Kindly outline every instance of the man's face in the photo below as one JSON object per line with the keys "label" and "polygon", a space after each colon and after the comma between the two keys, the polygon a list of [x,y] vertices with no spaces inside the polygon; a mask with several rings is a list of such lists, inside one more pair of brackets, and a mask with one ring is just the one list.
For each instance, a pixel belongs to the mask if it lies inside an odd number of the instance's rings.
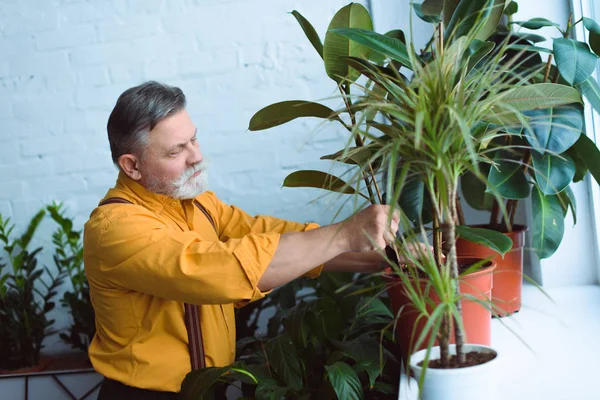
{"label": "man's face", "polygon": [[186,110],[182,110],[159,122],[149,133],[149,142],[140,160],[141,184],[149,190],[153,192],[166,195],[178,199],[189,199],[197,196],[206,190],[207,179],[206,166],[196,138],[196,129]]}

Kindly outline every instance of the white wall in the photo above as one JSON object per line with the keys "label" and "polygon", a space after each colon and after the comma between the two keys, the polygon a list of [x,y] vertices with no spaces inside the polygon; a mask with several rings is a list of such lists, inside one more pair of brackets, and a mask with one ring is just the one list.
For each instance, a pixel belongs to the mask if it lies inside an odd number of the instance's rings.
{"label": "white wall", "polygon": [[[565,231],[564,238],[558,251],[550,258],[540,262],[531,250],[525,260],[525,271],[532,278],[548,287],[593,284],[597,283],[597,254],[593,219],[589,217],[593,211],[590,201],[589,181],[572,185],[577,200],[577,225],[573,225],[571,214],[565,219]],[[381,32],[400,27],[409,33],[409,20],[410,0],[373,0],[371,4],[375,21],[375,29]],[[570,0],[546,0],[542,1],[520,0],[518,13],[514,17],[514,21],[527,20],[534,17],[544,17],[559,23],[565,28],[570,9]],[[413,29],[412,33],[416,44],[422,46],[431,35],[430,25],[413,16],[412,23]],[[466,208],[467,223],[484,223],[488,221],[489,214]],[[531,206],[526,202],[520,202],[517,220],[531,225]],[[539,33],[550,38],[560,36],[557,30],[544,27]],[[553,41],[549,40],[538,45],[551,48]],[[529,230],[527,240],[529,246],[531,246],[531,230]]]}
{"label": "white wall", "polygon": [[[117,173],[111,162],[105,127],[108,116],[119,94],[129,87],[150,79],[160,80],[181,87],[188,97],[188,109],[199,131],[199,142],[206,157],[212,160],[210,186],[221,198],[253,213],[263,213],[300,221],[330,222],[337,207],[330,197],[311,204],[323,192],[315,190],[281,188],[284,177],[295,169],[308,168],[328,170],[331,165],[318,157],[343,148],[346,137],[337,126],[321,126],[318,121],[295,121],[279,128],[257,133],[247,131],[249,119],[254,112],[273,102],[295,99],[320,100],[336,95],[336,84],[326,76],[322,63],[290,12],[295,9],[308,18],[323,37],[333,13],[346,4],[347,0],[186,0],[73,1],[69,0],[3,1],[0,7],[0,95],[3,105],[0,109],[0,213],[16,222],[20,231],[38,209],[53,200],[65,202],[79,229],[102,196],[114,183]],[[37,243],[48,247],[53,224],[48,220],[39,232]],[[47,351],[56,352],[66,349],[55,337],[46,342]],[[70,323],[68,313],[56,311],[57,327],[64,328]],[[41,262],[51,265],[51,257],[47,250]],[[343,103],[335,99],[326,102],[337,109]]]}

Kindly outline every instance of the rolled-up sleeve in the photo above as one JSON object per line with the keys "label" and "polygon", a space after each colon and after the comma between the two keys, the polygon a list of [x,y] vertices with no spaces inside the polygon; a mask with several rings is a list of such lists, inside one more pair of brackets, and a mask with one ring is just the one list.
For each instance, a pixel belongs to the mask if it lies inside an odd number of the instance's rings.
{"label": "rolled-up sleeve", "polygon": [[215,304],[244,303],[256,300],[264,296],[256,285],[271,261],[279,242],[280,233],[250,233],[242,237],[221,241],[206,240],[194,231],[183,231],[172,228],[142,207],[128,205],[127,211],[119,213],[117,218],[104,215],[102,210],[95,210],[96,215],[86,224],[84,237],[86,250],[95,254],[86,254],[87,259],[96,259],[95,268],[87,268],[88,279],[93,279],[97,285],[107,285],[140,292],[167,299],[194,304]]}

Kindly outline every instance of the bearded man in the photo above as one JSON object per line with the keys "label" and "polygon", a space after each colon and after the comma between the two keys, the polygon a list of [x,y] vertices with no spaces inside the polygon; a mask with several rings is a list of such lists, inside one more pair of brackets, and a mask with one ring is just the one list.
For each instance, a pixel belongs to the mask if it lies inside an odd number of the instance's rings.
{"label": "bearded man", "polygon": [[228,205],[206,189],[207,169],[198,141],[198,131],[187,112],[185,96],[180,89],[156,82],[147,82],[125,91],[118,99],[106,125],[113,161],[119,170],[118,179],[91,215],[84,228],[84,262],[96,319],[97,332],[89,348],[89,355],[94,368],[105,377],[98,399],[178,399],[182,380],[192,368],[229,365],[235,358],[235,328],[234,308],[262,298],[271,290],[302,276],[316,277],[323,271],[375,272],[381,268],[383,258],[377,251],[393,240],[398,227],[398,216],[388,217],[390,210],[386,205],[370,206],[341,223],[320,227],[313,223],[303,224],[267,216],[251,216],[235,206]]}

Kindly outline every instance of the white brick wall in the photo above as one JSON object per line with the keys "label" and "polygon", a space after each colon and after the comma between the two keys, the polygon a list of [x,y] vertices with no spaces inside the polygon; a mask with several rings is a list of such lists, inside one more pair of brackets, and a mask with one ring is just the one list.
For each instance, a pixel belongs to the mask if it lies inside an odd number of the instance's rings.
{"label": "white brick wall", "polygon": [[[320,58],[309,43],[290,12],[296,8],[311,21],[322,37],[334,12],[349,0],[143,0],[115,1],[32,0],[16,1],[2,0],[0,6],[0,139],[0,213],[16,222],[21,229],[39,208],[53,200],[65,202],[80,228],[97,202],[114,182],[117,173],[111,162],[105,127],[108,116],[119,94],[127,88],[150,79],[161,80],[181,87],[188,97],[189,111],[198,129],[202,150],[211,161],[211,188],[225,200],[253,213],[266,213],[289,219],[329,222],[335,208],[328,208],[328,199],[308,204],[323,193],[317,190],[281,189],[281,183],[287,174],[298,168],[330,168],[319,157],[343,147],[345,139],[336,126],[316,131],[319,121],[297,121],[267,132],[253,133],[246,131],[250,116],[262,107],[274,102],[292,99],[320,100],[336,94],[334,82],[327,78]],[[48,246],[54,225],[48,220],[39,232],[38,243]],[[54,352],[65,349],[56,339],[47,341],[47,350]],[[54,315],[60,329],[70,322],[65,312]],[[53,267],[50,255],[46,252],[41,262]],[[331,107],[340,107],[342,102],[328,100]]]}

